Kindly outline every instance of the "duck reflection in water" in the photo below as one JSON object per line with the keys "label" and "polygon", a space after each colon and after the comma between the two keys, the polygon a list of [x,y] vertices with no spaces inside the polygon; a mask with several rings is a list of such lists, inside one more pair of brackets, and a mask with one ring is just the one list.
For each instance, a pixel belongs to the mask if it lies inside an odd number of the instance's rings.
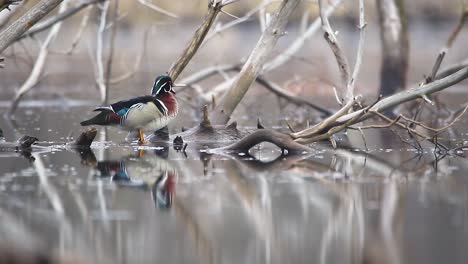
{"label": "duck reflection in water", "polygon": [[150,191],[152,199],[156,208],[163,209],[167,209],[171,208],[175,192],[178,175],[177,171],[168,160],[169,149],[168,145],[150,152],[154,150],[138,150],[137,154],[133,154],[124,156],[120,159],[113,159],[97,161],[95,155],[91,149],[79,152],[83,164],[96,169],[96,176],[102,179],[108,178],[120,187],[127,187],[134,188],[145,191]]}

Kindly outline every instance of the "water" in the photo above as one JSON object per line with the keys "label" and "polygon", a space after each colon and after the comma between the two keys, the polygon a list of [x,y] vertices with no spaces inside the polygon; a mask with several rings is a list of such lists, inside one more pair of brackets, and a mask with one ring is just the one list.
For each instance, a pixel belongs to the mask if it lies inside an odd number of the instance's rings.
{"label": "water", "polygon": [[177,151],[170,145],[154,145],[142,147],[122,142],[125,135],[109,129],[108,141],[94,144],[91,152],[80,153],[62,146],[69,132],[77,127],[81,112],[90,107],[86,105],[65,110],[54,106],[41,111],[32,106],[20,109],[16,125],[2,118],[0,124],[9,140],[22,133],[38,136],[49,148],[33,153],[33,162],[17,153],[0,153],[0,234],[2,247],[13,247],[18,251],[31,250],[63,259],[73,259],[80,263],[378,263],[466,263],[468,239],[466,158],[455,156],[435,156],[429,147],[420,155],[412,148],[387,135],[383,136],[385,144],[377,144],[380,133],[369,135],[369,153],[359,150],[332,149],[328,144],[314,144],[314,152],[306,155],[281,157],[280,151],[267,144],[252,150],[250,154],[206,154],[204,149],[215,146],[191,143],[185,152]]}

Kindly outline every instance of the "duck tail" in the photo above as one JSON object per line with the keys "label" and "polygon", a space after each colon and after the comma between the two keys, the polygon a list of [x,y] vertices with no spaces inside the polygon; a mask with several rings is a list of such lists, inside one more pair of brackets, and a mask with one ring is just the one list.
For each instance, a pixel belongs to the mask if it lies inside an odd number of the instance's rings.
{"label": "duck tail", "polygon": [[110,125],[119,124],[120,122],[120,118],[121,117],[109,110],[102,110],[101,112],[92,118],[84,121],[80,122],[81,126],[98,125]]}

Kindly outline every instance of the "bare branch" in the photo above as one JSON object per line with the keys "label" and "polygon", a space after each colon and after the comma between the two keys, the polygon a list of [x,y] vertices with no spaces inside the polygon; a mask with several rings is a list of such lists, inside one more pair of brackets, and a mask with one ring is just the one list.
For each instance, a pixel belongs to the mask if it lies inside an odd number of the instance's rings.
{"label": "bare branch", "polygon": [[72,16],[88,6],[104,0],[88,0],[81,3],[75,7],[66,10],[66,11],[59,14],[55,16],[50,18],[45,21],[35,25],[25,33],[14,40],[16,41],[20,40],[26,37],[30,37],[49,28],[55,24]]}
{"label": "bare branch", "polygon": [[[310,24],[306,31],[302,34],[285,50],[273,59],[266,63],[263,68],[263,73],[270,71],[277,68],[282,65],[286,62],[290,60],[293,55],[305,44],[305,41],[315,34],[321,25],[321,20],[319,16],[314,22]],[[328,17],[334,12],[337,7],[341,4],[342,0],[335,0],[328,6],[324,13],[325,16]]]}
{"label": "bare branch", "polygon": [[109,95],[109,87],[110,79],[112,71],[112,66],[115,43],[115,40],[117,32],[117,24],[118,16],[119,4],[119,0],[115,0],[114,2],[113,17],[113,25],[110,38],[110,44],[108,57],[107,64],[107,68],[106,72],[105,81],[106,90],[105,99],[104,103],[107,104],[107,102]]}
{"label": "bare branch", "polygon": [[146,45],[149,33],[149,29],[146,29],[143,36],[142,45],[140,52],[136,59],[132,70],[127,71],[126,73],[120,76],[110,79],[109,83],[112,84],[116,84],[125,80],[132,77],[138,70],[140,67],[147,48],[147,45]]}
{"label": "bare branch", "polygon": [[178,79],[177,78],[190,61],[195,54],[202,43],[205,37],[222,7],[222,3],[218,2],[209,5],[207,13],[203,22],[196,31],[193,37],[187,46],[179,59],[174,63],[169,71],[169,76],[174,80]]}
{"label": "bare branch", "polygon": [[[28,78],[16,93],[12,103],[8,112],[10,116],[14,113],[22,97],[31,89],[37,84],[42,73],[48,54],[48,48],[51,43],[55,38],[59,31],[61,26],[61,22],[54,24],[47,37],[41,47],[38,57],[30,74]],[[65,11],[67,7],[69,0],[65,0],[59,9],[59,14]]]}
{"label": "bare branch", "polygon": [[324,0],[319,0],[318,2],[319,4],[320,16],[322,24],[322,29],[325,33],[324,32],[324,36],[326,40],[329,44],[335,56],[339,69],[341,76],[343,87],[347,87],[350,82],[350,70],[348,61],[336,37],[335,33],[331,27],[327,14],[325,13]]}
{"label": "bare branch", "polygon": [[154,3],[149,2],[146,0],[138,0],[139,3],[157,12],[173,18],[178,18],[178,16],[173,13],[162,8],[153,4]]}
{"label": "bare branch", "polygon": [[96,83],[99,89],[101,97],[101,103],[105,103],[107,100],[107,94],[108,94],[106,85],[105,81],[105,77],[103,61],[103,35],[105,30],[106,22],[106,18],[110,2],[107,1],[102,4],[101,10],[99,27],[97,32],[96,43],[96,64],[97,68],[96,77]]}
{"label": "bare branch", "polygon": [[224,31],[237,25],[247,21],[256,13],[263,9],[269,4],[271,3],[271,0],[264,0],[257,6],[248,12],[243,16],[237,19],[231,21],[222,25],[216,25],[212,31],[206,36],[206,40],[205,43],[216,35]]}
{"label": "bare branch", "polygon": [[433,66],[430,76],[426,77],[425,83],[429,83],[435,79],[443,60],[453,44],[455,40],[459,34],[465,23],[468,17],[468,6],[463,0],[462,3],[462,13],[460,17],[459,21],[449,36],[444,46],[440,51]]}
{"label": "bare branch", "polygon": [[221,101],[213,112],[211,118],[212,122],[217,123],[226,124],[230,118],[233,112],[257,76],[261,73],[264,63],[276,44],[277,40],[282,36],[286,25],[290,15],[300,1],[301,0],[291,0],[287,1],[283,1],[257,43],[257,44],[230,89],[226,92]]}
{"label": "bare branch", "polygon": [[0,54],[11,44],[20,36],[41,19],[51,11],[64,0],[42,0],[9,26],[4,30],[0,34]]}

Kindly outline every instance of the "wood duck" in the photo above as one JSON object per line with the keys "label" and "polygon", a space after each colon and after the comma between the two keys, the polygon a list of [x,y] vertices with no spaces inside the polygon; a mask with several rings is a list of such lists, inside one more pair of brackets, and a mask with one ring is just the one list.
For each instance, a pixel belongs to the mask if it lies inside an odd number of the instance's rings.
{"label": "wood duck", "polygon": [[157,77],[152,88],[151,95],[142,96],[114,103],[109,106],[99,107],[93,110],[101,112],[90,119],[79,123],[83,126],[96,125],[111,126],[115,126],[127,131],[138,131],[139,141],[143,145],[145,142],[143,132],[154,132],[166,126],[171,120],[175,118],[178,112],[178,107],[177,102],[174,96],[173,83],[171,78],[167,75],[162,75]]}

